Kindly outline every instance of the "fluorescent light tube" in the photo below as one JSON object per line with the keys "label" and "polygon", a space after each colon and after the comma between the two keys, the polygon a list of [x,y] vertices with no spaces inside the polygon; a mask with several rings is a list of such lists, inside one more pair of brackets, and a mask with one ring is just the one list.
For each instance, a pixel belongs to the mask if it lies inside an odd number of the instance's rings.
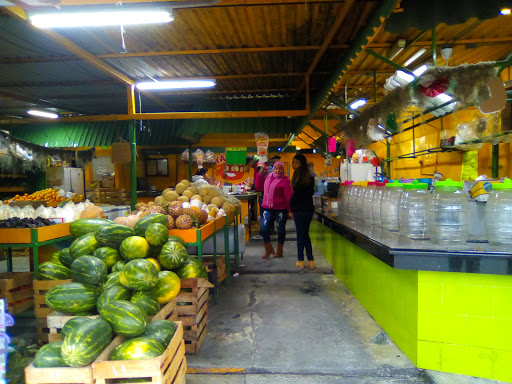
{"label": "fluorescent light tube", "polygon": [[161,81],[141,82],[136,84],[136,87],[140,90],[161,90],[176,89],[199,88],[204,88],[216,86],[216,82],[213,80],[169,80],[167,81]]}
{"label": "fluorescent light tube", "polygon": [[424,54],[426,51],[427,50],[423,48],[418,51],[405,62],[404,66],[406,67],[411,64]]}
{"label": "fluorescent light tube", "polygon": [[133,11],[111,11],[52,13],[37,14],[29,16],[31,23],[38,28],[58,28],[75,27],[98,26],[121,25],[146,24],[170,22],[174,19],[168,11],[156,10],[143,10]]}
{"label": "fluorescent light tube", "polygon": [[365,105],[367,102],[367,100],[365,99],[358,99],[349,105],[352,110],[354,110]]}
{"label": "fluorescent light tube", "polygon": [[28,110],[27,113],[31,115],[36,116],[48,118],[57,119],[59,116],[56,114],[42,111],[34,110]]}
{"label": "fluorescent light tube", "polygon": [[510,15],[511,13],[511,9],[509,8],[503,8],[502,10],[501,8],[500,14],[503,15]]}
{"label": "fluorescent light tube", "polygon": [[428,68],[429,67],[425,64],[422,65],[413,71],[414,75],[418,77],[422,75]]}

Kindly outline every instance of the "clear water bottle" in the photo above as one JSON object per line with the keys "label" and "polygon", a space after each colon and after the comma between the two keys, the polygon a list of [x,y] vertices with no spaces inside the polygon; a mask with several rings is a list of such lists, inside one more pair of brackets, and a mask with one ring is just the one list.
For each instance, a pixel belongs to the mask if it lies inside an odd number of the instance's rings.
{"label": "clear water bottle", "polygon": [[429,237],[428,225],[429,221],[429,209],[430,193],[428,189],[428,184],[424,183],[419,183],[418,180],[414,180],[413,183],[403,185],[404,190],[401,196],[399,207],[399,227],[401,235],[414,239],[428,239]]}
{"label": "clear water bottle", "polygon": [[492,191],[490,192],[486,207],[487,234],[489,243],[495,245],[512,244],[512,180],[506,179],[501,183],[492,183]]}
{"label": "clear water bottle", "polygon": [[383,196],[385,189],[386,182],[375,182],[375,190],[372,201],[372,217],[373,225],[380,227],[382,226],[381,217],[381,205]]}
{"label": "clear water bottle", "polygon": [[361,183],[359,182],[353,182],[351,185],[350,189],[348,191],[348,214],[344,216],[344,219],[348,220],[349,222],[353,222],[357,221],[357,199],[361,185]]}
{"label": "clear water bottle", "polygon": [[349,202],[348,203],[349,195],[349,191],[353,182],[354,181],[347,181],[345,182],[340,183],[340,187],[338,191],[338,216],[341,220],[342,219],[348,216],[348,212]]}
{"label": "clear water bottle", "polygon": [[469,233],[469,205],[467,196],[462,192],[463,182],[455,182],[450,179],[446,179],[448,180],[435,182],[435,190],[431,197],[430,209],[429,227],[430,237],[433,242],[442,244],[447,243],[466,243]]}
{"label": "clear water bottle", "polygon": [[364,222],[371,225],[373,223],[372,206],[373,197],[375,192],[375,186],[376,182],[368,182],[366,190],[365,189],[363,204],[362,209],[363,207],[363,212]]}
{"label": "clear water bottle", "polygon": [[382,226],[385,229],[391,231],[398,231],[399,229],[398,215],[400,198],[403,191],[403,184],[396,180],[391,183],[386,183],[381,203],[381,207],[380,214]]}
{"label": "clear water bottle", "polygon": [[361,184],[358,193],[356,201],[356,212],[354,217],[355,217],[357,221],[362,222],[364,221],[363,206],[364,200],[364,196],[367,189],[367,183],[369,182],[360,182]]}

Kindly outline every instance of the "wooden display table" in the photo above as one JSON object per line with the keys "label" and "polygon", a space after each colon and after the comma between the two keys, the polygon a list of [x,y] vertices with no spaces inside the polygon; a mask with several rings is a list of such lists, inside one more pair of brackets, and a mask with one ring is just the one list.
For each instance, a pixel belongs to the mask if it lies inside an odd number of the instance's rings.
{"label": "wooden display table", "polygon": [[69,223],[65,223],[61,224],[56,224],[49,226],[34,228],[6,229],[0,229],[0,248],[7,248],[7,271],[12,273],[12,248],[31,248],[33,251],[33,264],[34,274],[36,274],[39,266],[39,247],[49,245],[73,238],[72,237],[69,231]]}

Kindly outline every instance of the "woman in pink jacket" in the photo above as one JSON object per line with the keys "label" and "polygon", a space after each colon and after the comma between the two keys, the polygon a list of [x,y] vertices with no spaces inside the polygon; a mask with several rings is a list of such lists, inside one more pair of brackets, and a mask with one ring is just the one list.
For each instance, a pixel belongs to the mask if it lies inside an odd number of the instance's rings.
{"label": "woman in pink jacket", "polygon": [[[264,187],[263,201],[262,206],[264,210],[261,221],[260,233],[263,237],[265,249],[265,253],[263,258],[269,258],[272,253],[276,259],[283,256],[283,246],[286,235],[285,227],[289,211],[289,202],[293,192],[291,188],[291,184],[289,179],[284,172],[284,164],[279,161],[274,164],[273,173],[267,176],[265,180]],[[270,241],[269,229],[275,220],[277,224],[278,240],[277,251],[274,250]]]}

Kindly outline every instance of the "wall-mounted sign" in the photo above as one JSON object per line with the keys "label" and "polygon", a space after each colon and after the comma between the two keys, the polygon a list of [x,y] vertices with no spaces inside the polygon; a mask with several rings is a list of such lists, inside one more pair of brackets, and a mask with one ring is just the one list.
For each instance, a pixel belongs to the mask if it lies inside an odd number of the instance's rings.
{"label": "wall-mounted sign", "polygon": [[247,153],[247,148],[245,147],[229,147],[231,148],[226,148],[226,164],[229,165],[245,165],[246,161]]}

